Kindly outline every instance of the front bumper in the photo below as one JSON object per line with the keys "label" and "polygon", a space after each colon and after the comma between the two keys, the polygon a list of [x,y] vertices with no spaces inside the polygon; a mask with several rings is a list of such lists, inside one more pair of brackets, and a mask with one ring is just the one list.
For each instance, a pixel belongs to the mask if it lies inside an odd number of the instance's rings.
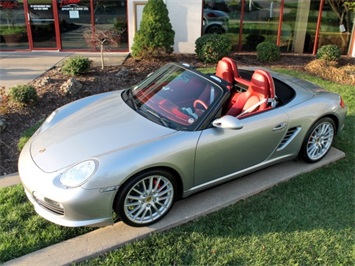
{"label": "front bumper", "polygon": [[39,215],[48,220],[59,225],[71,227],[88,226],[104,226],[113,224],[113,211],[112,207],[117,189],[111,190],[110,191],[97,189],[85,189],[81,187],[73,188],[68,188],[62,185],[59,180],[60,173],[56,172],[52,173],[45,173],[35,165],[30,155],[29,148],[30,144],[27,144],[21,153],[19,161],[19,172],[21,180],[28,198],[34,206],[35,210]]}

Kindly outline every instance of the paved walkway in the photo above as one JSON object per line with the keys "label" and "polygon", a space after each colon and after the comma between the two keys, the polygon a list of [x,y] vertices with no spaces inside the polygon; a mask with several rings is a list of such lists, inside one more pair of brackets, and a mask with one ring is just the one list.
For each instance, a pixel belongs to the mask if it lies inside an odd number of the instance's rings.
{"label": "paved walkway", "polygon": [[[62,242],[7,262],[3,265],[66,265],[76,262],[83,261],[103,253],[117,248],[135,240],[143,238],[154,232],[159,232],[164,231],[182,224],[235,203],[240,200],[248,197],[274,186],[279,183],[286,181],[303,173],[309,172],[340,159],[345,157],[344,153],[334,148],[332,148],[326,157],[318,163],[312,164],[308,164],[301,161],[291,161],[276,165],[225,184],[198,194],[177,202],[167,216],[159,222],[149,227],[136,228],[130,227],[120,222],[113,225],[100,228],[94,231]],[[3,178],[16,180],[16,176]]]}
{"label": "paved walkway", "polygon": [[[0,88],[4,87],[8,89],[16,85],[25,84],[33,80],[54,66],[59,64],[68,57],[77,56],[89,57],[93,62],[93,66],[101,66],[101,53],[90,53],[68,52],[50,52],[46,51],[44,52],[0,52]],[[120,65],[127,57],[129,53],[114,53],[104,52],[104,58],[105,66],[114,65]]]}

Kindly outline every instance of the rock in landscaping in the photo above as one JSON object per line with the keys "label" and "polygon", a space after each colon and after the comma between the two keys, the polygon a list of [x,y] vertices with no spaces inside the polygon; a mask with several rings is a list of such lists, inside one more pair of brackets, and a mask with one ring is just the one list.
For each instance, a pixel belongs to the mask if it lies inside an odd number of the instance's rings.
{"label": "rock in landscaping", "polygon": [[51,81],[50,77],[43,77],[43,78],[39,80],[39,84],[40,86],[44,86],[50,83],[51,83]]}
{"label": "rock in landscaping", "polygon": [[61,87],[61,89],[64,93],[72,95],[75,95],[79,93],[83,86],[82,84],[73,77],[72,77],[64,83]]}
{"label": "rock in landscaping", "polygon": [[129,73],[129,72],[126,68],[122,68],[119,72],[116,73],[116,75],[118,78],[122,78],[126,77]]}

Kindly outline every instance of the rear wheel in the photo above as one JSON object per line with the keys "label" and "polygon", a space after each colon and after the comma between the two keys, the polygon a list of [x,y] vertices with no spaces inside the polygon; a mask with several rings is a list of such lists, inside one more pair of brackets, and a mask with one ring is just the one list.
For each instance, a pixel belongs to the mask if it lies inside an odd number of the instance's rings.
{"label": "rear wheel", "polygon": [[307,134],[302,146],[301,153],[302,158],[307,162],[314,163],[324,158],[331,148],[335,133],[335,125],[333,120],[329,118],[324,118],[317,121],[311,128]]}
{"label": "rear wheel", "polygon": [[130,179],[119,192],[119,196],[115,203],[114,210],[122,221],[129,225],[137,227],[146,226],[155,223],[164,217],[169,211],[173,205],[175,200],[176,183],[172,174],[163,170],[151,170],[137,175]]}

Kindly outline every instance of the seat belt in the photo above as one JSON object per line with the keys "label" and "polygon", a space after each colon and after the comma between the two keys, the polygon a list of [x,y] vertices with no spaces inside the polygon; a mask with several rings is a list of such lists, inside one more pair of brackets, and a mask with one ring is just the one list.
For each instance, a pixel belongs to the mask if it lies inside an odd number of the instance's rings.
{"label": "seat belt", "polygon": [[270,98],[266,98],[262,100],[253,105],[241,113],[242,114],[237,115],[237,118],[247,113],[249,113],[253,111],[255,109],[262,104],[266,102],[271,103],[271,107],[275,107],[273,103],[275,102],[274,99]]}

